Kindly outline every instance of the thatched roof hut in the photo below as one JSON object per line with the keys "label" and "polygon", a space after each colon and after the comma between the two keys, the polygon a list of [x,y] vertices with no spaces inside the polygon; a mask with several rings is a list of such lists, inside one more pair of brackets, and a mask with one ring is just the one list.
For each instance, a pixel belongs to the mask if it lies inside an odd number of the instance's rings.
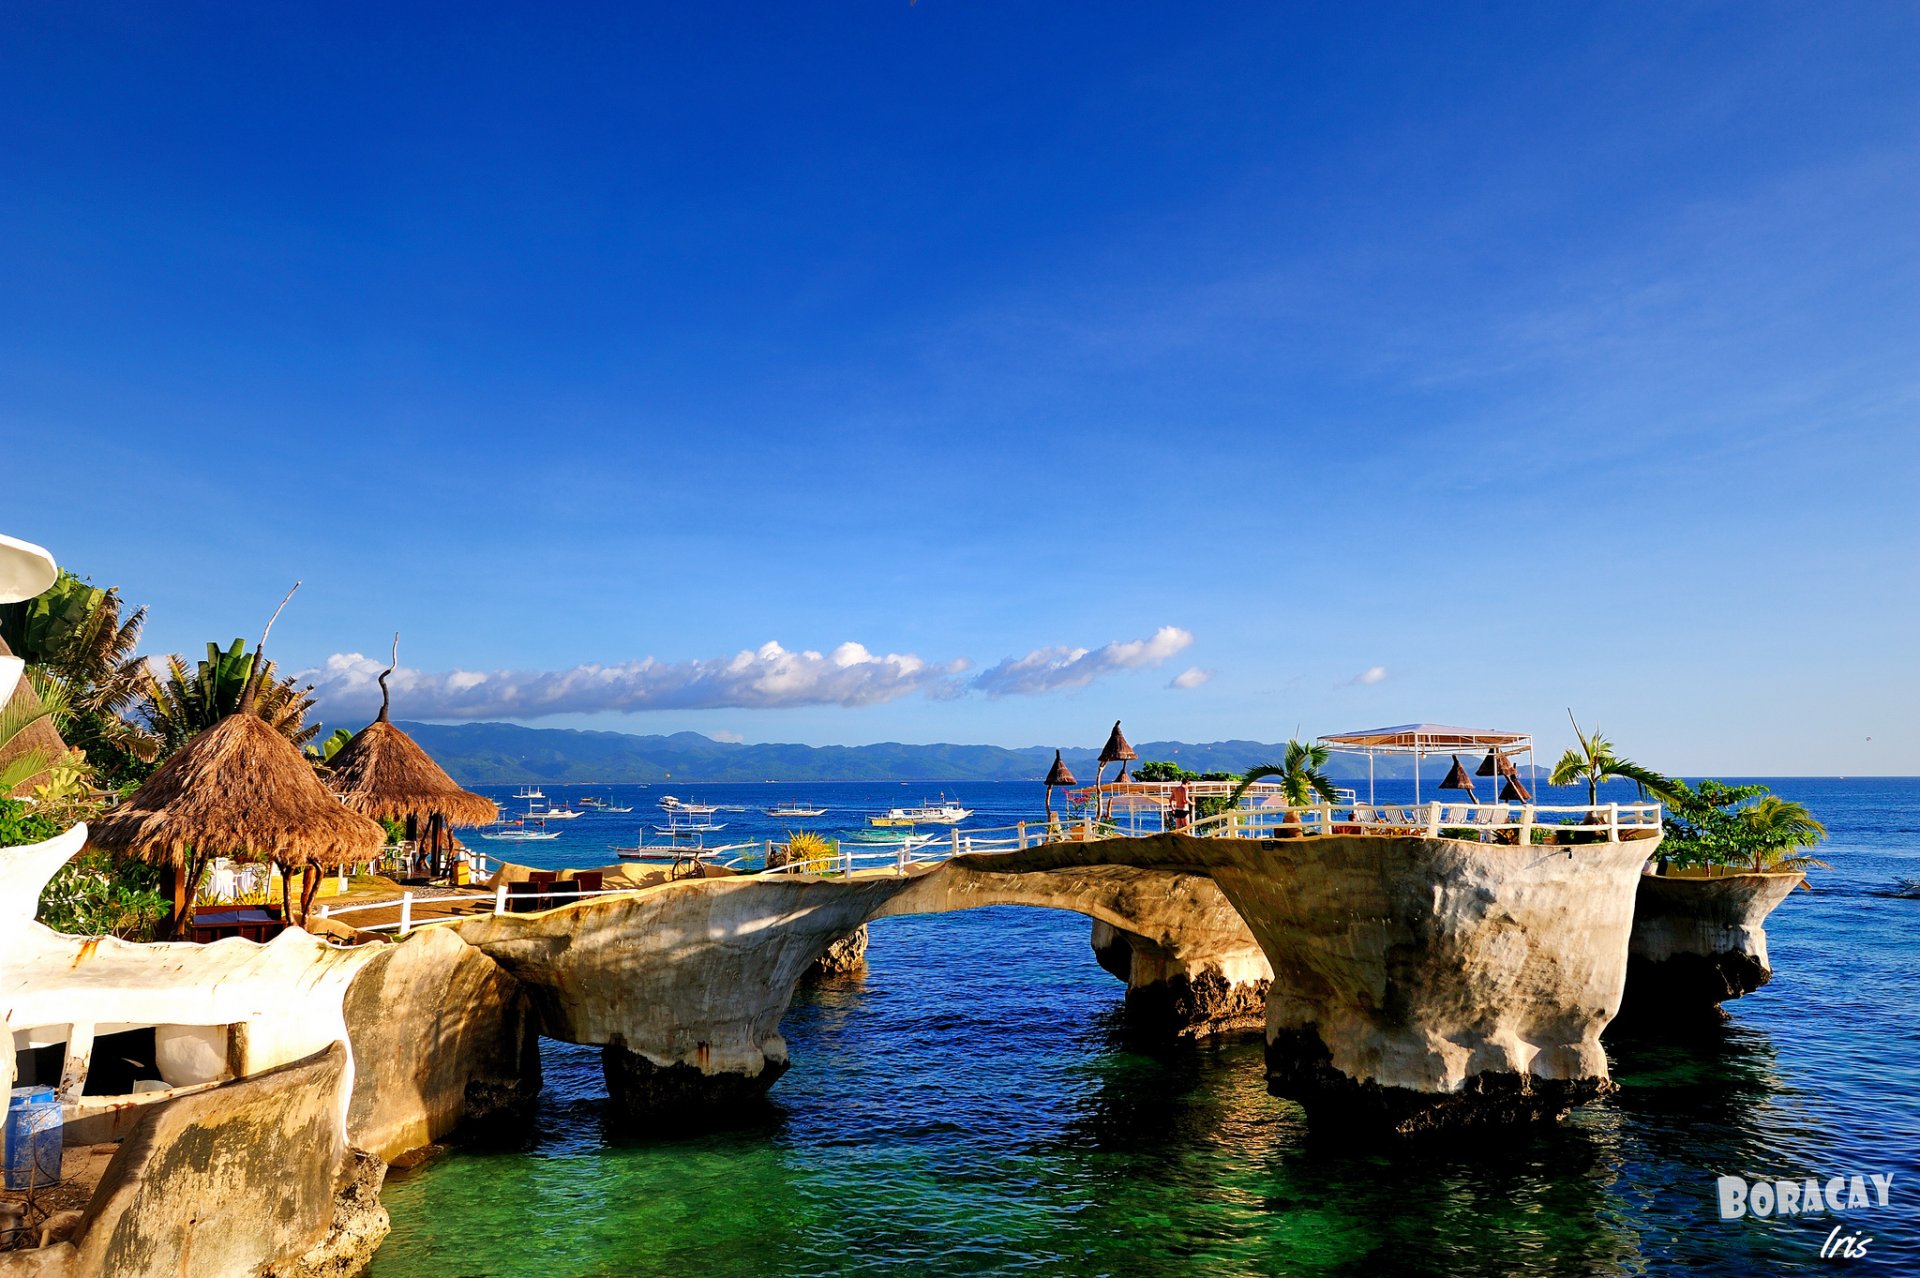
{"label": "thatched roof hut", "polygon": [[407,734],[391,722],[384,704],[379,717],[356,735],[329,760],[330,782],[346,806],[370,818],[403,820],[410,816],[424,820],[438,814],[454,825],[484,825],[499,819],[495,801],[463,789]]}
{"label": "thatched roof hut", "polygon": [[1064,762],[1061,751],[1057,749],[1055,759],[1045,780],[1045,784],[1048,788],[1077,785],[1077,781],[1072,772]]}
{"label": "thatched roof hut", "polygon": [[128,798],[89,825],[92,846],[178,868],[189,868],[210,855],[235,855],[290,865],[309,864],[327,869],[369,860],[378,855],[387,837],[377,822],[349,809],[321,783],[310,766],[288,740],[253,713],[247,697],[243,709],[193,738]]}
{"label": "thatched roof hut", "polygon": [[[1098,758],[1099,764],[1137,760],[1138,756],[1122,734],[1120,721],[1116,721],[1111,733]],[[1122,772],[1126,771],[1123,765]]]}

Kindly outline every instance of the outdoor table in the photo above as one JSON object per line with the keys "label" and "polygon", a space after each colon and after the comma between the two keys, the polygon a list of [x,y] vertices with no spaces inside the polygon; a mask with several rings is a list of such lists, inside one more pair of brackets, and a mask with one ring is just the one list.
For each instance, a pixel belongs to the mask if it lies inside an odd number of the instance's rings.
{"label": "outdoor table", "polygon": [[285,928],[277,914],[258,907],[236,907],[210,910],[196,910],[193,916],[191,939],[197,943],[205,943],[231,936],[262,942],[270,940]]}

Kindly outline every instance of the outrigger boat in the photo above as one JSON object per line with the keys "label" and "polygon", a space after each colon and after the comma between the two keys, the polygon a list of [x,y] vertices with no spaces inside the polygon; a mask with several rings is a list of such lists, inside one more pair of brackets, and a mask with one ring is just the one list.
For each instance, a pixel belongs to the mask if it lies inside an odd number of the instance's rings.
{"label": "outrigger boat", "polygon": [[522,786],[512,797],[517,800],[536,800],[545,798],[544,793],[536,786]]}
{"label": "outrigger boat", "polygon": [[504,828],[497,831],[483,832],[478,836],[483,839],[498,841],[538,841],[553,840],[560,837],[559,832],[547,832],[543,826],[538,829],[528,828],[524,821],[517,820],[503,824]]}
{"label": "outrigger boat", "polygon": [[654,825],[655,832],[671,835],[694,834],[721,830],[725,828],[727,823],[716,823],[709,820],[703,821],[675,822],[670,815],[668,825]]}
{"label": "outrigger boat", "polygon": [[658,802],[658,806],[667,811],[681,811],[697,814],[710,814],[718,810],[715,805],[706,805],[683,801],[672,795],[665,795]]}
{"label": "outrigger boat", "polygon": [[942,796],[938,804],[923,801],[918,807],[895,807],[883,816],[870,816],[867,823],[876,827],[909,827],[919,824],[956,824],[973,816],[974,812]]}
{"label": "outrigger boat", "polygon": [[812,807],[798,801],[789,801],[764,810],[767,816],[773,818],[811,818],[825,815],[828,810],[824,807]]}

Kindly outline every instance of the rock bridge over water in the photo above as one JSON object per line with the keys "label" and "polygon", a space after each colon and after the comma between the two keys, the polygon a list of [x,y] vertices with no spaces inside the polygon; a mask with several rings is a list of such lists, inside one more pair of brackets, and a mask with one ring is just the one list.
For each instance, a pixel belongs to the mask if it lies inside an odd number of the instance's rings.
{"label": "rock bridge over water", "polygon": [[805,971],[838,939],[874,919],[1008,904],[1073,910],[1127,940],[1134,986],[1163,982],[1197,996],[1197,1019],[1243,1017],[1263,1001],[1270,1086],[1321,1115],[1400,1128],[1550,1117],[1611,1087],[1598,1035],[1619,1008],[1639,872],[1657,845],[1658,826],[1637,816],[1570,834],[1562,845],[1426,823],[1369,828],[1314,821],[1311,810],[1289,828],[1215,830],[1229,838],[1171,834],[1074,840],[830,876],[790,872],[694,879],[589,900],[541,913],[480,915],[449,924],[524,984],[550,1037],[602,1046],[610,1093],[618,1109],[638,1120],[676,1119],[760,1094],[789,1066],[778,1026]]}

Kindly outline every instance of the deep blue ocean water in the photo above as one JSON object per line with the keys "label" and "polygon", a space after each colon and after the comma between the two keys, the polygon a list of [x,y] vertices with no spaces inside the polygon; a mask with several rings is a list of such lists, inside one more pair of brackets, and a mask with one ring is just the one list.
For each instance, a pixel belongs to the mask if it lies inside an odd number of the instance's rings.
{"label": "deep blue ocean water", "polygon": [[[636,1139],[606,1129],[597,1049],[545,1043],[546,1086],[532,1127],[503,1144],[467,1144],[388,1184],[393,1233],[375,1260],[377,1278],[406,1275],[845,1274],[973,1273],[1379,1275],[1920,1273],[1920,900],[1891,895],[1902,879],[1920,879],[1920,779],[1773,780],[1829,824],[1831,869],[1779,907],[1768,926],[1775,981],[1734,1004],[1724,1029],[1687,1043],[1606,1037],[1619,1092],[1546,1131],[1405,1141],[1372,1148],[1315,1138],[1295,1105],[1266,1094],[1258,1041],[1201,1047],[1136,1040],[1120,1014],[1123,987],[1093,963],[1086,919],[1057,912],[1003,908],[874,924],[866,974],[801,992],[783,1025],[794,1065],[746,1127],[696,1138]],[[777,835],[794,823],[767,822],[758,808],[795,796],[833,806],[821,829],[858,824],[858,813],[935,795],[939,786],[820,785],[544,788],[552,801],[610,792],[634,814],[584,816],[550,844],[477,844],[525,863],[590,866],[657,818],[660,793],[747,805],[715,839]],[[1781,1178],[1894,1172],[1891,1206],[1830,1217],[1719,1220],[1714,1177]],[[1037,786],[962,783],[945,788],[979,810],[973,827],[1035,816]],[[1821,1261],[1818,1252],[1835,1223],[1871,1238],[1865,1259]],[[1585,795],[1551,791],[1541,801],[1579,802]]]}

